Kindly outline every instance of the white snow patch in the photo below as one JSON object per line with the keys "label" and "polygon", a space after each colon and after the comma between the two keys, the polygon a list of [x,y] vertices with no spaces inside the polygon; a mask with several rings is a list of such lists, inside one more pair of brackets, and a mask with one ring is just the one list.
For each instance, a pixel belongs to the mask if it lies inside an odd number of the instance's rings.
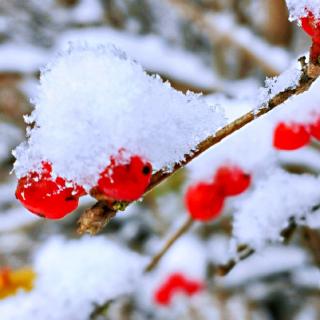
{"label": "white snow patch", "polygon": [[138,64],[127,58],[126,54],[113,47],[101,47],[77,46],[63,53],[42,72],[39,92],[34,111],[27,119],[28,123],[35,122],[36,126],[28,131],[28,142],[22,144],[13,152],[16,157],[15,170],[18,177],[25,175],[29,170],[37,170],[41,161],[51,161],[54,173],[85,186],[94,186],[101,171],[109,164],[110,156],[117,154],[121,147],[133,154],[137,154],[150,161],[156,170],[165,167],[169,168],[176,162],[183,160],[186,154],[195,149],[197,144],[213,133],[225,123],[221,110],[204,102],[199,96],[192,93],[183,94],[171,88],[169,83],[163,83],[159,77],[148,76]]}
{"label": "white snow patch", "polygon": [[60,238],[54,238],[44,244],[36,254],[34,265],[37,276],[34,289],[30,293],[21,292],[15,296],[3,300],[0,304],[1,319],[12,320],[41,320],[45,319],[50,320],[72,319],[77,320],[87,320],[96,303],[101,304],[107,301],[132,292],[141,276],[144,262],[143,258],[102,237],[89,238],[85,237],[81,239],[67,241]]}

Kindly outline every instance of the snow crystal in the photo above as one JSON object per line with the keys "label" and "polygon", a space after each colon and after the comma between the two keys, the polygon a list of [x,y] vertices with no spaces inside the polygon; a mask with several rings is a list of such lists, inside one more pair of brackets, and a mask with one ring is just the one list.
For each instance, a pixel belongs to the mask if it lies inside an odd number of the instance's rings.
{"label": "snow crystal", "polygon": [[302,73],[300,66],[296,62],[292,67],[287,70],[280,75],[276,77],[268,78],[265,81],[265,87],[260,89],[257,106],[263,105],[279,93],[285,91],[286,89],[290,89],[298,85],[299,81],[301,77]]}
{"label": "snow crystal", "polygon": [[320,202],[320,190],[316,186],[320,183],[320,178],[314,177],[310,175],[296,175],[287,173],[278,169],[266,179],[257,181],[254,190],[239,202],[238,207],[234,214],[233,229],[233,236],[236,240],[238,244],[248,244],[255,249],[261,249],[268,242],[272,242],[281,241],[280,232],[288,226],[289,220],[292,217],[297,219],[301,218],[310,213],[311,209]]}
{"label": "snow crystal", "polygon": [[320,10],[319,1],[317,0],[286,0],[290,15],[289,20],[292,21],[300,19],[301,17],[305,17],[308,13],[308,11],[311,11],[316,17],[320,18]]}
{"label": "snow crystal", "polygon": [[89,238],[85,237],[79,240],[66,241],[60,238],[54,238],[44,245],[37,253],[35,258],[34,267],[37,274],[37,278],[34,289],[29,293],[22,292],[15,296],[3,300],[0,305],[1,318],[8,320],[41,320],[45,319],[50,320],[72,319],[77,320],[88,320],[95,303],[100,304],[125,294],[130,294],[140,278],[145,261],[141,256],[137,255],[102,237]]}
{"label": "snow crystal", "polygon": [[33,113],[27,119],[28,124],[34,122],[35,126],[28,131],[28,141],[20,145],[13,153],[16,157],[15,172],[19,178],[31,169],[37,170],[41,161],[52,161],[54,173],[87,186],[94,186],[100,172],[108,165],[110,156],[117,154],[119,148],[125,148],[128,152],[139,155],[149,160],[156,170],[165,167],[170,167],[176,162],[183,160],[185,155],[196,148],[198,143],[213,133],[224,124],[225,120],[220,110],[205,103],[199,96],[192,93],[184,94],[171,88],[169,83],[163,83],[159,77],[148,76],[138,64],[127,58],[126,54],[111,46],[90,47],[77,45],[64,52],[42,72],[38,96]]}

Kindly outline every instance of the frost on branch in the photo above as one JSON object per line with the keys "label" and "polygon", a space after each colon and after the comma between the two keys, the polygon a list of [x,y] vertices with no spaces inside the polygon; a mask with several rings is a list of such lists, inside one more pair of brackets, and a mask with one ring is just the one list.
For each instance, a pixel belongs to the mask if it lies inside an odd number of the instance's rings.
{"label": "frost on branch", "polygon": [[297,86],[301,77],[302,73],[301,69],[299,67],[298,63],[295,63],[292,67],[287,70],[280,75],[276,77],[268,78],[265,81],[265,87],[261,88],[259,93],[258,102],[258,107],[266,103],[275,96],[279,93]]}
{"label": "frost on branch", "polygon": [[123,248],[116,244],[101,237],[67,241],[59,238],[52,239],[41,247],[35,258],[34,265],[37,275],[34,289],[29,293],[21,293],[5,300],[0,305],[1,318],[10,320],[33,319],[42,319],[59,320],[64,319],[87,320],[95,304],[101,304],[105,302],[133,292],[137,283],[140,279],[144,262],[144,258]]}
{"label": "frost on branch", "polygon": [[95,186],[100,173],[109,163],[111,156],[116,154],[122,148],[133,154],[137,154],[151,162],[155,170],[165,167],[169,168],[176,162],[180,161],[203,140],[224,124],[224,117],[218,109],[205,103],[199,96],[191,93],[185,95],[171,88],[170,83],[163,83],[159,77],[150,76],[145,73],[140,65],[131,60],[122,52],[113,47],[101,47],[75,46],[64,52],[43,70],[34,112],[26,119],[29,124],[34,123],[34,127],[28,131],[28,141],[19,146],[14,153],[16,157],[15,172],[19,178],[31,170],[38,170],[42,160],[52,162],[53,173],[88,187]]}
{"label": "frost on branch", "polygon": [[314,16],[318,18],[320,17],[319,2],[318,0],[286,0],[287,6],[289,10],[290,16],[290,20],[292,21],[297,20],[308,15],[308,12],[312,12]]}

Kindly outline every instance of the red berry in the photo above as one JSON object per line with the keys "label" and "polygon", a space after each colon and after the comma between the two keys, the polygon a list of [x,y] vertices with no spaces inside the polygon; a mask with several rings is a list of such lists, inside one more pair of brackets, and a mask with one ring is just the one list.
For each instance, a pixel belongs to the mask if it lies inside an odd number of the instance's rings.
{"label": "red berry", "polygon": [[45,161],[42,165],[42,170],[40,173],[36,172],[31,172],[27,175],[19,179],[16,191],[16,197],[23,205],[26,208],[33,213],[45,218],[52,219],[58,219],[62,218],[69,213],[75,210],[78,206],[79,197],[87,193],[81,186],[71,183],[60,177],[53,179],[51,175],[52,169],[51,164]]}
{"label": "red berry", "polygon": [[171,302],[174,294],[179,293],[183,293],[189,296],[191,296],[197,293],[203,289],[203,285],[200,281],[193,280],[186,278],[183,274],[179,273],[174,273],[167,278],[167,279],[154,294],[154,298],[155,302],[161,305],[169,305]]}
{"label": "red berry", "polygon": [[311,124],[310,128],[310,132],[313,137],[318,140],[320,140],[320,116],[319,116],[314,123]]}
{"label": "red berry", "polygon": [[314,42],[320,42],[320,23],[319,19],[316,19],[312,12],[308,12],[308,15],[305,17],[301,18],[301,22],[302,28],[309,36],[311,36]]}
{"label": "red berry", "polygon": [[152,165],[148,162],[142,159],[140,156],[136,155],[131,156],[128,160],[124,159],[124,153],[122,149],[117,157],[111,157],[111,164],[100,174],[100,178],[98,181],[98,189],[108,197],[113,200],[132,201],[139,199],[144,193],[148,185],[149,185],[152,173]]}
{"label": "red berry", "polygon": [[240,194],[247,190],[250,185],[251,181],[251,176],[240,168],[236,166],[221,166],[217,171],[214,178],[215,183],[219,186],[225,196],[235,196]]}
{"label": "red berry", "polygon": [[157,304],[162,305],[170,305],[171,303],[171,289],[169,286],[165,285],[162,285],[154,294],[154,300]]}
{"label": "red berry", "polygon": [[224,203],[225,198],[220,189],[216,184],[210,183],[212,184],[206,183],[201,182],[197,184],[189,187],[186,193],[185,198],[185,204],[188,211],[191,216],[194,220],[207,221],[215,218],[219,215],[222,210]]}
{"label": "red berry", "polygon": [[276,126],[274,133],[273,141],[273,145],[276,149],[289,151],[298,149],[308,144],[310,140],[310,133],[307,126],[302,124],[296,123],[292,123],[288,124],[281,122]]}
{"label": "red berry", "polygon": [[184,290],[189,296],[191,296],[197,293],[203,289],[203,284],[200,282],[191,280],[187,280],[185,283]]}

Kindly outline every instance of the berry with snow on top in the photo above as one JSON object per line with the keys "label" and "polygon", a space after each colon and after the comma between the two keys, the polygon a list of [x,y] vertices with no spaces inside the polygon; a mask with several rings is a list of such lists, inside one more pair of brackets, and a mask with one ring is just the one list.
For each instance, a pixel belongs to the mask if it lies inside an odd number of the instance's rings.
{"label": "berry with snow on top", "polygon": [[304,31],[310,36],[312,37],[313,42],[315,42],[320,43],[320,23],[319,19],[316,18],[313,13],[309,11],[307,16],[302,18],[301,19],[301,26]]}
{"label": "berry with snow on top", "polygon": [[25,176],[19,179],[15,195],[17,199],[21,202],[23,206],[31,212],[47,219],[60,219],[73,211],[78,207],[79,198],[87,193],[85,191],[81,186],[75,184],[60,177],[52,178],[52,168],[51,164],[47,162],[43,162],[41,172],[32,171]]}
{"label": "berry with snow on top", "polygon": [[276,127],[274,131],[273,141],[273,145],[276,149],[289,151],[298,149],[308,144],[310,140],[310,133],[307,125],[296,123],[288,123],[280,122]]}
{"label": "berry with snow on top", "polygon": [[152,164],[137,155],[133,155],[127,158],[125,150],[120,150],[118,155],[111,157],[111,162],[100,175],[97,187],[99,191],[112,200],[127,201],[133,201],[139,199],[144,193],[148,185],[149,185],[152,173]]}
{"label": "berry with snow on top", "polygon": [[189,213],[193,219],[205,222],[209,221],[219,216],[223,208],[225,197],[218,185],[211,183],[200,182],[200,183],[190,186],[187,191],[185,195],[185,205]]}

